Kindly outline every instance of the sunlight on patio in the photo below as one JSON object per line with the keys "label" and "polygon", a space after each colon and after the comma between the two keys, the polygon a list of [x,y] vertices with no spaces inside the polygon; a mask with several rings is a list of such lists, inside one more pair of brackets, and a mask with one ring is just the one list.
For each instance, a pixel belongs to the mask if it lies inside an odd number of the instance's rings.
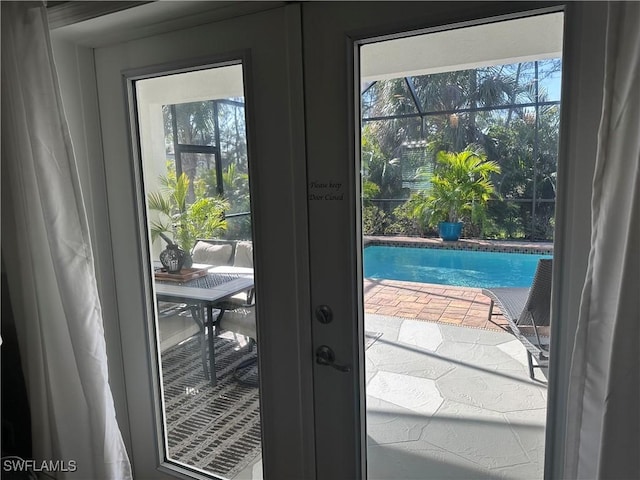
{"label": "sunlight on patio", "polygon": [[[506,331],[504,320],[500,316],[487,324],[488,300],[477,289],[441,286],[408,282],[365,280],[365,309],[369,312],[382,309],[386,314],[366,313],[365,330],[369,333],[366,354],[367,431],[368,479],[482,479],[503,478],[520,479],[543,478],[546,411],[546,377],[538,370],[535,381],[528,377],[526,350],[514,336]],[[257,460],[234,478],[240,479],[262,479],[262,461]],[[402,318],[399,312],[412,312],[414,318]]]}
{"label": "sunlight on patio", "polygon": [[366,317],[366,329],[382,332],[382,336],[368,349],[366,357],[367,397],[368,465],[370,479],[439,478],[543,478],[544,437],[546,410],[546,383],[528,379],[526,353],[521,344],[509,333],[371,314]]}

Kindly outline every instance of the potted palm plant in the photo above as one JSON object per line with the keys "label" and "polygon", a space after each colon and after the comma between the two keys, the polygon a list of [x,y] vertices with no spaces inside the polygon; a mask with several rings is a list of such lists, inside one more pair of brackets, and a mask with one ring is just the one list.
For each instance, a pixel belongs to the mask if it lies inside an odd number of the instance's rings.
{"label": "potted palm plant", "polygon": [[198,238],[214,238],[226,230],[227,224],[223,213],[230,208],[227,201],[220,197],[205,196],[204,186],[194,188],[196,200],[191,203],[187,202],[190,180],[184,172],[178,178],[172,171],[169,175],[160,177],[161,190],[149,193],[147,197],[149,210],[157,212],[156,218],[150,222],[150,231],[153,242],[160,236],[169,244],[168,236],[173,237],[173,243],[177,245],[189,255]]}
{"label": "potted palm plant", "polygon": [[490,178],[491,173],[500,173],[500,167],[496,162],[488,161],[485,154],[468,148],[459,153],[440,151],[436,156],[436,163],[433,174],[430,178],[431,187],[429,194],[422,197],[424,201],[417,203],[414,209],[414,215],[423,217],[430,226],[437,227],[441,238],[448,241],[457,241],[460,237],[464,221],[486,208],[486,203],[495,192],[495,188]]}

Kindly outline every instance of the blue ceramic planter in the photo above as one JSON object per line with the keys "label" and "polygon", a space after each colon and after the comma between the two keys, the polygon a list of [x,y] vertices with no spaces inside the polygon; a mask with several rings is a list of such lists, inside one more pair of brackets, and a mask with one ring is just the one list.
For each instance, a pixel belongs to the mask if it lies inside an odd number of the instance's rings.
{"label": "blue ceramic planter", "polygon": [[441,222],[438,224],[439,234],[441,239],[447,241],[456,241],[460,238],[463,226],[463,222]]}

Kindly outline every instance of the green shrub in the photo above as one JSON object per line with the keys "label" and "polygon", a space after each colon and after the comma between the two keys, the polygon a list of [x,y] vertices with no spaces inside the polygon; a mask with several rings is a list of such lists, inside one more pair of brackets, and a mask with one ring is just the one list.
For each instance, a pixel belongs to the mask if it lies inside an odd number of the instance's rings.
{"label": "green shrub", "polygon": [[379,208],[373,205],[365,205],[362,209],[362,226],[364,235],[381,235],[385,234],[389,221],[385,212]]}

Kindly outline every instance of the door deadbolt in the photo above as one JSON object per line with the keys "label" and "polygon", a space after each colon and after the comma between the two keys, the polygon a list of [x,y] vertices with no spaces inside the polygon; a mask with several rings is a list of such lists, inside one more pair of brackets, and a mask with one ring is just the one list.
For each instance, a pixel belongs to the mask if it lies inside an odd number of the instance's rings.
{"label": "door deadbolt", "polygon": [[325,324],[330,323],[333,319],[333,314],[331,308],[327,305],[321,305],[316,308],[315,313],[316,318],[320,323]]}

